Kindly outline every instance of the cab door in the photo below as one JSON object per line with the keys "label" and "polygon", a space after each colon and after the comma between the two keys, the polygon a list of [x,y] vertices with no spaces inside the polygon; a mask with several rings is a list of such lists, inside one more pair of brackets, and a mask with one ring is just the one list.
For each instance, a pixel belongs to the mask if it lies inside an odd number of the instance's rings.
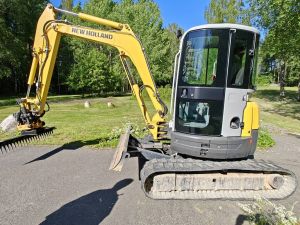
{"label": "cab door", "polygon": [[233,136],[241,136],[243,125],[243,113],[246,107],[249,93],[253,92],[254,84],[253,85],[254,67],[255,57],[254,57],[259,38],[257,34],[250,31],[235,29],[231,29],[231,41],[228,74],[226,81],[227,85],[226,86],[224,102],[224,110],[223,119],[222,136],[228,137]]}

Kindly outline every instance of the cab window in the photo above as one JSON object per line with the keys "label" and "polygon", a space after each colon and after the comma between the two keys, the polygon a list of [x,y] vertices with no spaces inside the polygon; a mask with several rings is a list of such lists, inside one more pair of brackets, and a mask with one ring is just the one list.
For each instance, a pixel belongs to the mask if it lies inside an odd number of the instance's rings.
{"label": "cab window", "polygon": [[184,41],[183,48],[183,52],[181,60],[180,76],[179,81],[181,85],[210,86],[225,87],[226,66],[226,62],[228,43],[228,37],[229,35],[228,30],[217,29],[213,30],[206,30],[201,30],[193,31],[187,34]]}
{"label": "cab window", "polygon": [[248,31],[241,30],[237,30],[232,37],[230,59],[228,75],[227,82],[227,86],[233,88],[252,89],[255,79],[255,63],[257,56],[258,43],[258,39],[254,40],[260,36],[258,35],[255,37],[256,34]]}

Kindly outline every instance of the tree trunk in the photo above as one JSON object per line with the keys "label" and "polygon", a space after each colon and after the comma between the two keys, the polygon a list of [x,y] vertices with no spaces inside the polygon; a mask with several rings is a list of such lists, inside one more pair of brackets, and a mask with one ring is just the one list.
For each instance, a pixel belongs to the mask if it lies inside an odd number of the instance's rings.
{"label": "tree trunk", "polygon": [[298,89],[298,97],[297,99],[300,103],[300,80],[299,78]]}
{"label": "tree trunk", "polygon": [[280,62],[279,71],[279,81],[280,91],[280,95],[281,97],[285,97],[285,78],[286,70],[287,66],[286,68],[286,63],[283,61]]}

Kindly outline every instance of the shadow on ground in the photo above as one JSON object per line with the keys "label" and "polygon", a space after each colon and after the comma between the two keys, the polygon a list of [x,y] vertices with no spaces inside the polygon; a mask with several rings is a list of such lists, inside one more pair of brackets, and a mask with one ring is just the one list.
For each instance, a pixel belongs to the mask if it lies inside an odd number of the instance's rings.
{"label": "shadow on ground", "polygon": [[235,225],[240,225],[253,224],[264,225],[268,225],[271,223],[268,223],[265,216],[261,214],[256,214],[250,217],[246,215],[241,214],[237,217]]}
{"label": "shadow on ground", "polygon": [[285,90],[285,97],[281,97],[280,95],[279,88],[278,86],[278,90],[273,89],[269,89],[257,90],[254,95],[254,96],[262,99],[266,99],[270,101],[278,101],[283,100],[297,102],[297,92],[292,90]]}
{"label": "shadow on ground", "polygon": [[94,140],[82,141],[76,141],[68,143],[65,144],[57,148],[52,150],[53,151],[47,152],[47,153],[32,160],[24,164],[24,165],[32,163],[37,161],[44,160],[58,153],[63,150],[77,150],[82,147],[85,146],[89,146],[98,144],[102,139],[92,139]]}
{"label": "shadow on ground", "polygon": [[239,216],[237,217],[235,225],[241,225],[245,224],[245,222],[249,221],[247,217],[247,216],[240,214],[241,215],[237,215]]}
{"label": "shadow on ground", "polygon": [[108,189],[99,190],[86,195],[66,204],[60,208],[56,211],[46,217],[45,221],[42,222],[41,225],[51,225],[55,224],[64,225],[97,225],[101,223],[110,213],[117,202],[120,194],[116,193],[120,190],[132,183],[134,181],[131,179],[124,179],[115,184],[112,188]]}

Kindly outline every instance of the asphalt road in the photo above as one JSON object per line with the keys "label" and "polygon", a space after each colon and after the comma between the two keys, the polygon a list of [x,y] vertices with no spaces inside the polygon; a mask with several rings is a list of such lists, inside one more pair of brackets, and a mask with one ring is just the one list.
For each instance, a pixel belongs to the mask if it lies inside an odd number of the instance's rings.
{"label": "asphalt road", "polygon": [[[146,197],[140,188],[140,184],[138,180],[138,168],[136,159],[130,159],[125,165],[121,173],[117,173],[108,171],[109,164],[113,154],[113,150],[92,150],[85,147],[79,149],[55,146],[45,146],[41,147],[24,147],[0,156],[0,225],[10,224],[31,225],[35,224],[80,225],[110,224],[114,225],[121,224],[133,225],[138,224],[174,225],[191,224],[243,224],[243,213],[237,205],[237,201],[172,200],[152,200]],[[276,138],[277,145],[269,151],[257,152],[257,158],[265,158],[293,171],[300,177],[300,137],[281,135]],[[300,217],[300,188],[288,199],[275,202],[285,205],[288,209],[297,201],[299,201],[295,206],[294,210]]]}

